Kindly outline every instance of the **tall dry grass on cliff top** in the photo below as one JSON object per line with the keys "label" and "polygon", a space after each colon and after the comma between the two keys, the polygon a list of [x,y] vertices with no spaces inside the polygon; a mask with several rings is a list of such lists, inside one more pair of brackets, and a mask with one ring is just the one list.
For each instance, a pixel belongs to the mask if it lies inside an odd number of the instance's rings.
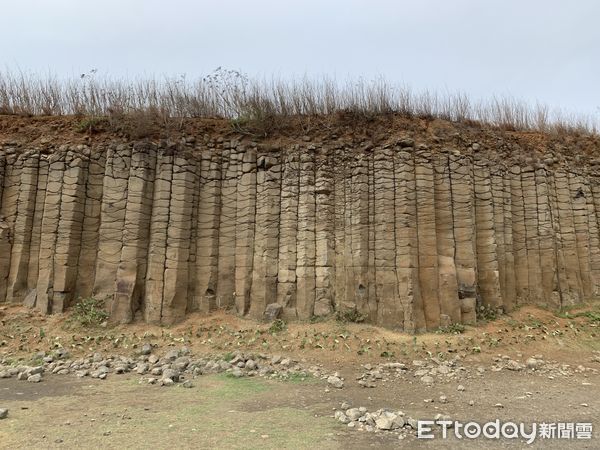
{"label": "tall dry grass on cliff top", "polygon": [[94,70],[75,79],[64,80],[55,77],[7,71],[0,71],[0,114],[35,115],[69,115],[108,116],[144,112],[161,119],[221,117],[237,121],[333,114],[339,112],[347,112],[369,116],[394,113],[409,117],[438,118],[456,122],[475,121],[504,129],[555,132],[597,133],[600,125],[598,118],[565,114],[540,104],[533,105],[510,97],[496,97],[483,101],[473,101],[465,94],[440,94],[427,91],[417,93],[406,87],[394,86],[381,79],[370,81],[359,80],[342,84],[332,79],[270,80],[251,80],[239,72],[220,68],[206,77],[191,81],[184,76],[177,78],[124,80],[98,77]]}

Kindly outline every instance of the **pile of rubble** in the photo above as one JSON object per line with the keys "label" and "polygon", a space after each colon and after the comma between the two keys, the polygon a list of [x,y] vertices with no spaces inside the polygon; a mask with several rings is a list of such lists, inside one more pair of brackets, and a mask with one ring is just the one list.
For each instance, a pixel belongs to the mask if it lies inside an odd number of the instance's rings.
{"label": "pile of rubble", "polygon": [[465,367],[461,365],[459,357],[447,361],[433,357],[427,360],[416,360],[412,362],[412,366],[397,362],[389,362],[376,365],[366,364],[362,367],[366,370],[357,377],[359,385],[366,388],[375,388],[379,382],[384,383],[390,381],[397,381],[398,379],[409,380],[416,378],[425,384],[430,385],[436,382],[446,382],[458,380],[469,376],[469,370]]}
{"label": "pile of rubble", "polygon": [[[403,437],[410,432],[417,430],[418,424],[417,419],[407,417],[403,411],[388,409],[379,409],[370,413],[366,407],[351,407],[348,403],[344,402],[339,409],[335,411],[334,418],[351,428],[369,432],[393,432]],[[451,421],[450,416],[443,414],[437,414],[433,420]]]}
{"label": "pile of rubble", "polygon": [[546,376],[551,379],[557,377],[568,377],[577,374],[585,374],[589,373],[594,374],[598,374],[598,369],[594,368],[586,367],[580,364],[575,366],[554,361],[549,361],[544,359],[543,355],[535,355],[528,358],[523,362],[513,359],[506,355],[499,355],[493,359],[495,360],[490,370],[496,372],[506,370],[521,372],[521,371],[533,374],[537,374]]}
{"label": "pile of rubble", "polygon": [[266,377],[278,379],[304,379],[311,377],[327,380],[328,385],[337,388],[342,388],[344,384],[343,378],[337,373],[326,373],[320,365],[307,367],[293,359],[280,356],[270,356],[262,354],[247,354],[240,352],[218,356],[194,357],[186,347],[169,350],[161,356],[154,353],[152,345],[146,343],[134,357],[115,355],[104,356],[100,353],[95,353],[82,358],[71,358],[68,352],[62,347],[48,354],[40,352],[34,356],[32,365],[11,365],[8,360],[0,360],[0,378],[13,378],[35,382],[40,382],[46,374],[66,375],[73,374],[80,378],[87,377],[103,380],[111,374],[135,373],[141,376],[140,382],[167,386],[180,383],[185,387],[192,387],[191,379],[206,374],[223,373],[235,378],[250,376]]}

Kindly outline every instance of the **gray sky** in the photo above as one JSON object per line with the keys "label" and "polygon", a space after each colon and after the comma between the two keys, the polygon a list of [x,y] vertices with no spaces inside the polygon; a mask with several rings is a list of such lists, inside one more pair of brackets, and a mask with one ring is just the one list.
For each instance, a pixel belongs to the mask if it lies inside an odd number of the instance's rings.
{"label": "gray sky", "polygon": [[204,1],[179,0],[0,0],[0,66],[38,72],[51,72],[58,75],[75,75],[97,67],[99,73],[114,76],[175,75],[185,73],[189,77],[205,75],[217,67],[240,70],[252,76],[271,76],[334,75],[339,79],[382,76],[391,82],[405,84],[417,90],[464,91],[477,98],[498,94],[515,96],[532,102],[539,101],[581,113],[600,115],[600,2],[596,0],[301,0],[226,0]]}

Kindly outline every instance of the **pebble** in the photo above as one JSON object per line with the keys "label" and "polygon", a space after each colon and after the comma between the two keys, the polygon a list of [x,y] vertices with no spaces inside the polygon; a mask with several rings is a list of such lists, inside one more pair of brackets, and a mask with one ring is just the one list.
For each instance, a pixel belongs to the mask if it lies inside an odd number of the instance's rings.
{"label": "pebble", "polygon": [[152,352],[152,345],[148,343],[147,343],[143,345],[140,352],[141,355],[150,355]]}
{"label": "pebble", "polygon": [[433,384],[434,380],[433,377],[429,376],[430,375],[426,375],[422,377],[421,377],[420,381],[426,384]]}
{"label": "pebble", "polygon": [[0,408],[0,419],[5,419],[8,415],[9,410],[5,408]]}
{"label": "pebble", "polygon": [[332,375],[327,378],[327,383],[333,387],[339,389],[343,388],[344,384],[343,380],[337,376]]}
{"label": "pebble", "polygon": [[35,383],[43,381],[42,380],[42,378],[41,374],[35,374],[28,377],[27,380],[29,382]]}

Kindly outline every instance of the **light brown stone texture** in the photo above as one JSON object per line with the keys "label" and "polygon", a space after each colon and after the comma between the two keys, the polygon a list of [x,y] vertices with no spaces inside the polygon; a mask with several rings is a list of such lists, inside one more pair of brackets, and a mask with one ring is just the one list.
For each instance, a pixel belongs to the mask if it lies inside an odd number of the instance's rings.
{"label": "light brown stone texture", "polygon": [[22,302],[45,313],[62,313],[81,298],[92,296],[103,300],[113,322],[126,323],[139,320],[166,325],[176,323],[195,310],[205,315],[220,307],[261,320],[268,304],[281,303],[285,320],[313,318],[356,311],[369,323],[411,332],[476,321],[478,308],[484,307],[507,312],[526,302],[555,307],[577,304],[600,293],[600,178],[581,169],[537,163],[503,165],[489,159],[484,150],[471,155],[459,146],[433,149],[410,141],[350,144],[341,140],[321,141],[308,138],[294,143],[264,145],[245,138],[202,137],[190,143],[170,141],[65,145],[48,151],[5,145],[0,151],[0,301]]}

